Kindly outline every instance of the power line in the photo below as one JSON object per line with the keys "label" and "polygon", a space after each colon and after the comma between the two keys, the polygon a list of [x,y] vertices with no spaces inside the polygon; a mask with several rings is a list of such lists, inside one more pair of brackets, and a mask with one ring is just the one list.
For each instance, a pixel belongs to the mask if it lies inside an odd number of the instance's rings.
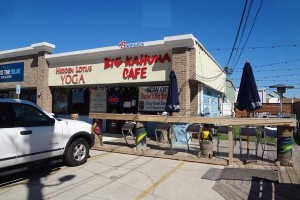
{"label": "power line", "polygon": [[[269,88],[269,85],[265,86],[267,85],[262,85],[264,86],[257,86],[261,88],[266,88],[266,90],[268,90],[277,91],[273,89],[275,88]],[[288,90],[298,89],[299,91],[300,88],[299,87],[295,87]]]}
{"label": "power line", "polygon": [[[284,61],[273,63],[268,64],[256,65],[251,68],[256,68],[266,66],[272,66],[282,64],[286,64],[294,62],[296,62],[300,61],[300,57],[299,59],[290,60],[286,61]],[[242,68],[236,68],[239,69],[244,69]]]}
{"label": "power line", "polygon": [[252,26],[249,33],[247,38],[244,44],[240,54],[236,62],[233,67],[233,71],[238,62],[243,52],[245,46],[251,34],[256,21],[258,15],[263,3],[263,0],[261,0],[261,2],[256,14],[256,15],[252,24]]}
{"label": "power line", "polygon": [[246,0],[243,11],[241,19],[239,25],[237,33],[235,39],[230,55],[228,60],[226,66],[227,67],[231,59],[233,52],[235,48],[236,44],[239,34],[240,30],[244,17],[246,8],[247,8],[248,0]]}
{"label": "power line", "polygon": [[[300,75],[300,74],[294,74],[290,75],[280,75],[270,76],[266,76],[256,77],[255,80],[258,81],[271,81],[275,80],[274,81],[276,80],[281,81],[278,79],[268,79],[270,78],[274,78],[287,77],[292,76],[294,79],[294,76]],[[232,78],[232,80],[240,80],[240,78]],[[294,81],[294,80],[290,79],[288,80]],[[296,80],[295,81],[299,81],[300,83],[300,80]]]}
{"label": "power line", "polygon": [[270,71],[274,71],[272,72],[279,71],[296,71],[297,70],[298,72],[299,68],[295,68],[297,69],[272,69],[266,70],[268,69],[261,70],[257,70],[257,72]]}
{"label": "power line", "polygon": [[263,78],[277,77],[277,78],[282,77],[293,76],[291,77],[295,76],[300,75],[300,74],[283,74],[285,75],[281,75],[269,76],[261,76],[259,77],[259,76],[255,78]]}
{"label": "power line", "polygon": [[281,81],[286,82],[300,82],[300,80],[296,80],[286,79],[271,79],[273,80],[267,79],[256,79],[257,82],[262,82],[266,81],[273,82],[277,82]]}
{"label": "power line", "polygon": [[281,64],[287,64],[288,63],[300,61],[300,59],[294,59],[296,60],[292,60],[280,62],[268,64],[258,65],[254,66],[254,68],[265,66],[271,66]]}
{"label": "power line", "polygon": [[[292,68],[278,69],[260,69],[256,71],[259,72],[269,72],[267,71],[271,72],[284,71],[298,71],[300,68],[300,67],[296,67],[298,68]],[[236,70],[237,72],[242,71],[242,69],[238,69],[240,70]]]}
{"label": "power line", "polygon": [[[245,31],[246,25],[248,21],[248,20],[251,10],[253,2],[253,0],[251,0],[249,8],[247,14],[244,25],[243,24],[243,28],[241,36],[239,40],[238,46],[237,49],[240,49],[240,45]],[[234,64],[238,53],[238,50],[237,50],[234,57],[233,62]]]}
{"label": "power line", "polygon": [[208,82],[216,80],[224,73],[222,72],[216,75],[217,76],[209,77],[205,77],[200,75],[194,74],[192,75],[191,79],[195,79],[204,81]]}
{"label": "power line", "polygon": [[[271,48],[273,49],[285,47],[290,47],[297,48],[295,47],[300,46],[300,44],[280,44],[282,45],[278,44],[280,45],[276,45],[262,46],[252,46],[244,47],[244,49],[249,49],[253,50],[258,49],[266,49]],[[226,50],[230,50],[233,48],[227,47],[224,47],[220,48],[209,48],[206,50],[212,51],[216,50],[219,51]],[[234,51],[236,51],[240,49],[243,49],[241,48],[235,48]]]}

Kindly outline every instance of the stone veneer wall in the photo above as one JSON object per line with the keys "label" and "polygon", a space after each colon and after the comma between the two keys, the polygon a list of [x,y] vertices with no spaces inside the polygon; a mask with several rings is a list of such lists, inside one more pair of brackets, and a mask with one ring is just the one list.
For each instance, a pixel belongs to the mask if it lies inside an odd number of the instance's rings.
{"label": "stone veneer wall", "polygon": [[174,116],[178,115],[183,116],[188,116],[192,115],[197,114],[198,108],[198,87],[196,83],[190,83],[189,79],[192,77],[196,70],[196,66],[195,49],[193,48],[179,47],[181,48],[174,48],[172,51],[172,69],[176,73],[179,91],[179,99],[181,111],[178,113],[173,113]]}
{"label": "stone veneer wall", "polygon": [[[30,55],[15,57],[0,59],[0,65],[5,64],[21,62],[24,62],[24,81],[20,82],[8,82],[0,83],[0,89],[3,90],[3,89],[10,90],[15,90],[16,85],[21,85],[21,93],[23,88],[31,88],[37,90],[37,104],[47,112],[52,112],[52,97],[51,92],[48,86],[48,64],[45,58],[46,52],[39,52],[38,54]],[[40,92],[41,96],[39,98],[38,95]]]}

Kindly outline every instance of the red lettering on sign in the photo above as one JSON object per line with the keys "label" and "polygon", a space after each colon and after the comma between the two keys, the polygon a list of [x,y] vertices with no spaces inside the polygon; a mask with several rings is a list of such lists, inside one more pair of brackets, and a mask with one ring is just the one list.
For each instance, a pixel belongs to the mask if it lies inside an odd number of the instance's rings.
{"label": "red lettering on sign", "polygon": [[126,56],[125,64],[125,68],[126,67],[131,65],[131,61],[132,57],[128,56]]}
{"label": "red lettering on sign", "polygon": [[119,57],[114,60],[114,64],[117,68],[118,67],[123,63],[121,59],[121,57]]}
{"label": "red lettering on sign", "polygon": [[[138,56],[126,56],[124,61],[121,60],[121,57],[113,58],[115,59],[109,58],[104,58],[104,69],[111,69],[114,67],[120,67],[124,62],[125,66],[125,67],[122,74],[124,80],[128,80],[130,79],[135,80],[139,78],[140,79],[146,79],[147,77],[147,67],[141,67],[139,66],[153,65],[151,64],[156,63],[161,62],[159,63],[171,62],[171,60],[168,53],[163,54],[165,55],[154,55],[150,56],[146,54]],[[136,68],[131,68],[134,67]]]}
{"label": "red lettering on sign", "polygon": [[136,66],[144,65],[145,66],[147,64],[152,65],[155,61],[155,63],[159,62],[163,63],[167,61],[167,62],[171,62],[171,60],[167,52],[162,56],[163,55],[158,55],[148,56],[147,54],[138,56],[130,57],[132,56],[126,56],[125,61],[122,61],[120,56],[114,59],[108,58],[104,58],[104,69],[107,69],[115,67],[120,67],[121,65],[121,64],[125,63],[125,67],[137,65]]}
{"label": "red lettering on sign", "polygon": [[77,83],[78,79],[78,74],[74,74],[72,77],[72,83]]}
{"label": "red lettering on sign", "polygon": [[111,59],[107,58],[104,58],[104,69],[113,68],[113,61],[112,63]]}
{"label": "red lettering on sign", "polygon": [[143,67],[141,68],[124,68],[123,73],[123,79],[128,80],[130,79],[135,80],[138,78],[143,79],[147,78],[146,72],[147,68],[148,67]]}
{"label": "red lettering on sign", "polygon": [[147,55],[141,55],[140,60],[140,65],[144,65],[144,67],[147,63]]}
{"label": "red lettering on sign", "polygon": [[57,67],[56,70],[56,74],[69,74],[74,72],[74,68],[70,67]]}
{"label": "red lettering on sign", "polygon": [[140,64],[138,56],[135,56],[131,64],[132,65],[137,64],[135,65],[139,65]]}
{"label": "red lettering on sign", "polygon": [[146,73],[147,67],[142,67],[141,70],[141,74],[140,78],[142,79],[146,79],[147,78]]}
{"label": "red lettering on sign", "polygon": [[78,77],[78,74],[72,74],[74,75],[67,74],[69,75],[61,75],[62,86],[63,85],[68,85],[72,83],[73,84],[85,84],[85,82],[83,74],[80,74],[80,77]]}
{"label": "red lettering on sign", "polygon": [[163,62],[167,60],[169,62],[171,62],[171,60],[168,54],[166,53],[160,61],[161,62]]}
{"label": "red lettering on sign", "polygon": [[85,73],[93,71],[92,70],[92,66],[76,66],[76,73]]}
{"label": "red lettering on sign", "polygon": [[64,86],[64,83],[65,75],[61,75],[62,86],[63,84]]}
{"label": "red lettering on sign", "polygon": [[119,67],[123,62],[121,59],[121,57],[117,57],[119,58],[112,59],[108,58],[104,58],[104,69],[113,68],[115,65],[115,67]]}

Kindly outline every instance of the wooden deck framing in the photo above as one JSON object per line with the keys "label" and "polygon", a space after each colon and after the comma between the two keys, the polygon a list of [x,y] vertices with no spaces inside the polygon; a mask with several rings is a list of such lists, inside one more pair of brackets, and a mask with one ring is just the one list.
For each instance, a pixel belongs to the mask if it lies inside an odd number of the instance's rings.
{"label": "wooden deck framing", "polygon": [[265,180],[254,180],[250,181],[236,180],[218,180],[212,188],[219,193],[224,199],[239,199],[243,200],[254,199],[268,199],[272,200],[283,199],[300,199],[298,192],[300,189],[300,146],[294,144],[293,151],[293,155],[294,167],[282,166],[276,167],[278,166],[260,165],[255,165],[231,166],[238,168],[248,168],[264,170],[273,170],[278,171],[279,182],[272,182]]}
{"label": "wooden deck framing", "polygon": [[247,126],[273,126],[296,127],[296,120],[289,118],[233,118],[217,117],[217,118],[193,116],[171,116],[153,115],[131,114],[121,114],[99,113],[89,113],[89,117],[93,119],[102,119],[117,120],[121,120],[145,122],[153,122],[176,123],[189,123],[210,124],[225,125],[229,126],[228,134],[229,140],[228,139],[229,144],[228,164],[231,165],[233,164],[233,151],[232,147],[233,145],[233,141],[232,126],[236,125]]}
{"label": "wooden deck framing", "polygon": [[131,114],[122,114],[100,113],[89,113],[89,117],[93,119],[104,119],[117,120],[140,121],[151,121],[155,122],[176,123],[190,123],[211,124],[226,125],[230,126],[237,125],[243,125],[241,126],[251,125],[262,126],[260,125],[269,126],[274,126],[272,125],[281,126],[289,126],[296,127],[296,120],[289,118],[240,118],[218,117],[210,117],[188,116],[171,116],[153,115]]}

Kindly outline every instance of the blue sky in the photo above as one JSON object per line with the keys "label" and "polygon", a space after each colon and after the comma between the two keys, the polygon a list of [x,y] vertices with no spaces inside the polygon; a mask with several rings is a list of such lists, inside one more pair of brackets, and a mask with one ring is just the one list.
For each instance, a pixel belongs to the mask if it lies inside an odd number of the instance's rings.
{"label": "blue sky", "polygon": [[[201,42],[222,67],[226,66],[233,45],[245,1],[239,0],[128,0],[112,0],[108,1],[94,0],[74,0],[70,1],[62,0],[0,0],[0,51],[27,46],[31,44],[45,41],[56,45],[55,53],[116,45],[123,40],[131,42],[159,40],[166,36],[191,33]],[[278,84],[288,84],[296,87],[287,91],[286,96],[293,97],[300,97],[300,0],[264,0],[252,32],[246,46],[256,48],[245,48],[230,77],[237,88],[239,87],[242,69],[246,59],[250,61],[259,88],[268,88],[267,92],[271,92],[268,86]],[[252,8],[244,34],[241,47],[250,30],[255,15],[261,0],[253,0]],[[230,62],[228,66],[233,67],[235,62]]]}

